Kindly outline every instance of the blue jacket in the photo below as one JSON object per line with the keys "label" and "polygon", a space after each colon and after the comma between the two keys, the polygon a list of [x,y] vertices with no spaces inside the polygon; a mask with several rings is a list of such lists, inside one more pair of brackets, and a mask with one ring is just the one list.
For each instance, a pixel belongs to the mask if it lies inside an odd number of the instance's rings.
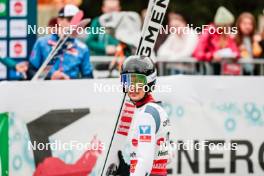
{"label": "blue jacket", "polygon": [[[90,54],[89,50],[86,45],[77,39],[69,39],[56,56],[50,64],[52,67],[47,77],[50,78],[52,74],[56,71],[60,70],[64,73],[68,75],[71,79],[86,78],[93,78],[93,71],[92,66],[90,62]],[[56,44],[59,38],[57,35],[50,35],[43,37],[39,38],[36,42],[33,49],[29,60],[31,65],[35,71],[39,69],[44,61],[48,56],[52,49]]]}

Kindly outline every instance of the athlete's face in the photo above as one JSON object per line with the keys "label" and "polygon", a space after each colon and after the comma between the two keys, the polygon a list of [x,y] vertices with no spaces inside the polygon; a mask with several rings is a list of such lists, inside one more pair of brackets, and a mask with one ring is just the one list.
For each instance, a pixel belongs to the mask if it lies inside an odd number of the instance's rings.
{"label": "athlete's face", "polygon": [[129,90],[128,93],[128,95],[131,100],[136,102],[142,100],[145,95],[145,90],[144,92],[143,87],[138,87],[136,88],[132,86]]}

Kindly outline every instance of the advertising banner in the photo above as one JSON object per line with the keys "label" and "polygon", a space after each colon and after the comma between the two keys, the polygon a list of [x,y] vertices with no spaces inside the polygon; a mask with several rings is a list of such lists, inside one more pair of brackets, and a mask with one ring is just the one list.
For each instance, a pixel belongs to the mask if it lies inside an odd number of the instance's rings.
{"label": "advertising banner", "polygon": [[[8,115],[1,116],[0,124],[1,146],[1,165],[2,175],[8,170],[8,175],[12,176],[47,175],[87,175],[96,176],[100,175],[116,122],[122,97],[122,90],[117,79],[100,80],[52,81],[34,83],[30,82],[4,82],[0,84],[0,112],[8,112]],[[169,115],[171,128],[170,141],[171,139],[170,153],[171,157],[167,175],[202,176],[206,175],[241,176],[253,175],[259,176],[264,174],[264,140],[263,136],[264,130],[264,96],[262,92],[264,88],[264,78],[246,77],[202,77],[172,76],[159,78],[154,96],[157,100],[161,100],[165,109]],[[127,161],[129,157],[129,145],[115,146],[122,150]],[[5,151],[9,150],[9,155],[5,156],[6,152],[2,152],[2,147]],[[8,143],[8,148],[4,147]]]}
{"label": "advertising banner", "polygon": [[[37,0],[30,0],[32,1],[24,0],[0,0],[0,57],[5,58],[12,58],[17,62],[28,61],[31,51],[36,40],[37,35],[32,33],[30,34],[27,32],[28,26],[35,26],[37,21],[36,22],[37,16]],[[19,80],[24,79],[22,74],[11,68],[7,68],[5,65],[1,65],[0,80]]]}

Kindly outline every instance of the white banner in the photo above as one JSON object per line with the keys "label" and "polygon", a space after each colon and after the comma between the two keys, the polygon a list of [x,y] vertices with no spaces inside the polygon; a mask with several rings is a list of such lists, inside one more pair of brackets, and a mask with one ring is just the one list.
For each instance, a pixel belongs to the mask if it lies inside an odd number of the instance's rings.
{"label": "white banner", "polygon": [[[82,173],[84,176],[88,174],[94,176],[100,175],[108,145],[111,139],[122,98],[122,90],[119,86],[119,79],[110,79],[106,80],[93,80],[41,82],[0,82],[0,112],[10,112],[9,129],[9,176],[27,176],[31,175],[40,176],[42,172],[57,174]],[[156,99],[162,101],[165,108],[169,115],[172,124],[171,137],[175,147],[173,158],[169,166],[169,175],[198,175],[202,176],[208,174],[212,175],[241,176],[252,175],[259,176],[264,174],[264,115],[264,78],[246,77],[200,77],[172,76],[159,79],[157,84],[161,86],[155,94]],[[28,144],[35,144],[41,144],[39,150],[32,150]],[[220,148],[214,149],[209,143],[215,143]],[[88,150],[94,146],[96,150]],[[48,147],[41,150],[48,143]],[[124,151],[128,157],[128,151]],[[54,165],[59,166],[54,169]]]}
{"label": "white banner", "polygon": [[[264,138],[262,134],[264,133],[264,94],[260,92],[264,87],[263,78],[231,77],[170,77],[161,80],[159,84],[165,85],[171,83],[173,86],[171,94],[167,93],[157,94],[158,99],[163,100],[171,121],[172,127],[171,138],[177,144],[178,150],[174,153],[175,157],[170,166],[173,175],[198,175],[203,176],[208,174],[215,175],[224,175],[228,176],[232,175],[241,176],[254,175],[259,176],[264,174]],[[208,150],[208,143],[224,143],[225,145],[219,150]],[[195,147],[193,142],[196,141],[199,150],[188,150]],[[185,145],[179,145],[180,141],[185,141]],[[184,146],[187,151],[182,150]]]}

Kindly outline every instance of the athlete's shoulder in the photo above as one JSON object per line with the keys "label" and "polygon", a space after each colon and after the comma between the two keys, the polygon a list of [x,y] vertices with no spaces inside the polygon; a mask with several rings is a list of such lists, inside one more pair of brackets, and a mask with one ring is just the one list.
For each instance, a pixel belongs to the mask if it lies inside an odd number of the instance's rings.
{"label": "athlete's shoulder", "polygon": [[142,108],[143,108],[141,112],[143,113],[142,116],[144,117],[148,117],[154,120],[156,125],[156,133],[158,132],[160,128],[162,123],[168,119],[168,117],[164,109],[157,103],[149,103],[145,104]]}
{"label": "athlete's shoulder", "polygon": [[160,102],[150,102],[152,103],[147,103],[144,108],[146,109],[144,110],[148,109],[152,111],[157,111],[161,114],[162,114],[166,113],[163,107],[162,108],[162,103]]}
{"label": "athlete's shoulder", "polygon": [[38,38],[35,44],[37,46],[41,48],[46,48],[52,46],[50,45],[54,45],[56,44],[56,40],[53,39],[52,35],[45,35],[47,36],[42,36]]}

